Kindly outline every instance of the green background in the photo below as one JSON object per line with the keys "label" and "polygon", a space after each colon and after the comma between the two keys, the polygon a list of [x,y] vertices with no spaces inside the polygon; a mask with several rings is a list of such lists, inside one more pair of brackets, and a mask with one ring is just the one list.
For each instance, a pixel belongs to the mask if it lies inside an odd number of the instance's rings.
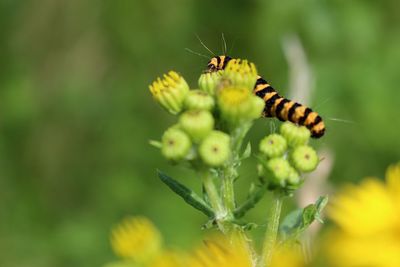
{"label": "green background", "polygon": [[[289,34],[298,34],[316,79],[311,103],[326,120],[327,135],[312,145],[331,149],[334,155],[334,166],[329,178],[334,185],[358,180],[365,176],[383,176],[386,166],[399,160],[400,137],[399,100],[400,27],[399,4],[397,0],[374,1],[304,0],[212,1],[174,0],[57,1],[51,0],[27,1],[1,0],[0,6],[0,266],[37,266],[98,266],[115,259],[109,246],[108,236],[111,226],[127,214],[142,214],[151,218],[163,233],[169,245],[178,246],[194,243],[202,232],[200,226],[206,219],[168,190],[156,177],[156,168],[160,169],[198,190],[199,183],[191,173],[182,168],[169,166],[156,149],[148,145],[148,139],[159,139],[165,128],[174,123],[175,118],[165,113],[151,98],[147,88],[154,78],[171,69],[179,71],[194,88],[208,60],[184,51],[186,47],[207,55],[197,38],[196,33],[213,50],[221,52],[221,33],[225,34],[231,56],[246,58],[256,63],[259,71],[285,96],[288,86],[288,66],[282,50],[282,39]],[[269,120],[260,120],[252,131],[251,138],[254,144],[269,131]],[[245,192],[249,181],[256,178],[250,162],[245,169],[237,190]],[[251,215],[261,223],[265,211],[260,208]],[[349,123],[331,121],[327,118],[338,118],[353,121]]]}

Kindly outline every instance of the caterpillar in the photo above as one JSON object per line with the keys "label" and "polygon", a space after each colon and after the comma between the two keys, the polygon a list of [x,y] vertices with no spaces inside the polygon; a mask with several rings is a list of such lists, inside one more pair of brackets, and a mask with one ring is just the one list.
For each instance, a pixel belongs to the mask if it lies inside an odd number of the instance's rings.
{"label": "caterpillar", "polygon": [[[260,76],[258,76],[254,88],[254,93],[265,101],[265,105],[263,113],[263,117],[275,117],[282,121],[290,121],[296,124],[307,127],[310,131],[313,138],[319,138],[323,136],[325,131],[325,127],[324,122],[320,115],[312,110],[312,109],[301,104],[285,98],[279,95],[277,91],[264,79]],[[228,63],[232,58],[224,55],[222,56],[215,56],[208,61],[207,68],[207,72],[212,72],[225,69]]]}

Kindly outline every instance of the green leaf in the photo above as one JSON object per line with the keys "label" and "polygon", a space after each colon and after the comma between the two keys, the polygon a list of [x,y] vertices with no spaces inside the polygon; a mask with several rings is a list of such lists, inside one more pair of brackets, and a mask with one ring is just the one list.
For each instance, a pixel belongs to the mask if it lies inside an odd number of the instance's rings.
{"label": "green leaf", "polygon": [[279,228],[279,231],[282,239],[285,240],[293,238],[296,239],[301,234],[316,220],[323,224],[321,217],[321,213],[323,209],[326,205],[328,201],[328,196],[322,196],[318,198],[315,204],[311,204],[302,209],[298,209],[289,213],[282,221]]}
{"label": "green leaf", "polygon": [[207,216],[210,218],[214,218],[214,213],[210,206],[203,201],[197,194],[182,184],[170,177],[160,171],[156,171],[158,172],[158,176],[161,180],[163,182],[174,192],[184,199],[184,201],[196,209],[202,212]]}
{"label": "green leaf", "polygon": [[251,154],[252,149],[251,148],[251,144],[252,143],[248,142],[244,151],[242,155],[241,156],[241,160],[249,158]]}
{"label": "green leaf", "polygon": [[161,149],[162,147],[162,143],[160,141],[156,140],[149,140],[149,144],[154,147],[159,148]]}

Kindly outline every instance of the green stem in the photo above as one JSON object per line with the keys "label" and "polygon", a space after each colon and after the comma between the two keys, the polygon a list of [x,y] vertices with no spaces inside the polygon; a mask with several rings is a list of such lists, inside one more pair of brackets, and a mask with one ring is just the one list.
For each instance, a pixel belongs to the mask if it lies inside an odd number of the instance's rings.
{"label": "green stem", "polygon": [[215,219],[218,226],[220,230],[224,233],[226,232],[226,227],[224,226],[224,222],[226,217],[226,213],[227,213],[222,203],[219,195],[211,176],[208,170],[202,173],[202,181],[210,203],[212,208],[213,208],[215,215]]}
{"label": "green stem", "polygon": [[279,221],[282,207],[283,197],[282,193],[276,192],[274,195],[272,204],[271,209],[268,216],[269,216],[267,228],[263,245],[261,261],[258,266],[264,266],[268,267],[270,264],[272,258],[274,247],[276,243],[278,230],[279,226]]}
{"label": "green stem", "polygon": [[230,218],[233,218],[233,211],[235,210],[235,206],[234,185],[234,179],[235,179],[233,170],[229,170],[234,167],[232,166],[228,166],[224,171],[224,173],[222,179],[222,195],[224,202],[225,207]]}
{"label": "green stem", "polygon": [[234,217],[233,213],[236,207],[235,201],[234,188],[234,182],[238,175],[237,166],[239,166],[239,152],[241,148],[243,140],[248,131],[253,123],[246,123],[233,130],[232,135],[232,142],[231,146],[232,150],[232,156],[230,161],[228,165],[224,168],[223,172],[222,183],[222,195],[225,207],[227,212],[227,216],[231,219],[235,218]]}

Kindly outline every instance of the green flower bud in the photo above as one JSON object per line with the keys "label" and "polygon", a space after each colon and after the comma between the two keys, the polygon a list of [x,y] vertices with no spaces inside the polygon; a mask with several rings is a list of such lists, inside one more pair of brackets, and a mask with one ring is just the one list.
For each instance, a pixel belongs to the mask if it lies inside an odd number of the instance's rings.
{"label": "green flower bud", "polygon": [[310,172],[314,170],[317,166],[319,162],[319,159],[316,152],[313,148],[309,146],[303,145],[304,146],[300,146],[296,147],[292,153],[291,158],[294,166],[298,171],[303,172]]}
{"label": "green flower bud", "polygon": [[192,139],[196,143],[200,141],[210,133],[214,127],[214,119],[212,115],[209,111],[203,110],[190,110],[185,112],[180,116],[179,121],[180,126]]}
{"label": "green flower bud", "polygon": [[292,167],[290,167],[289,172],[287,179],[287,183],[290,185],[294,186],[299,185],[300,181],[300,176],[298,172]]}
{"label": "green flower bud", "polygon": [[271,134],[262,139],[259,146],[260,151],[265,155],[270,158],[273,158],[282,156],[285,152],[287,148],[287,143],[285,139],[281,135],[275,134]]}
{"label": "green flower bud", "polygon": [[200,156],[204,163],[208,165],[213,167],[217,167],[222,165],[229,159],[231,151],[230,150],[230,137],[225,133],[218,131],[212,131],[201,143],[199,147],[199,152]]}
{"label": "green flower bud", "polygon": [[184,104],[186,109],[210,110],[212,110],[215,104],[214,99],[213,97],[204,91],[200,90],[190,90],[185,100]]}
{"label": "green flower bud", "polygon": [[177,161],[183,159],[189,152],[192,145],[189,137],[186,133],[174,126],[174,127],[170,128],[163,134],[162,139],[162,144],[161,151],[164,157],[168,158],[166,159]]}
{"label": "green flower bud", "polygon": [[310,131],[304,126],[298,126],[290,122],[286,122],[281,125],[280,129],[280,133],[285,137],[289,145],[289,146],[294,147],[307,144],[310,137]]}
{"label": "green flower bud", "polygon": [[231,86],[243,88],[247,88],[248,90],[252,91],[256,82],[257,78],[257,71],[255,65],[251,62],[246,61],[248,60],[235,59],[231,59],[228,63],[223,73],[223,77],[231,81]]}
{"label": "green flower bud", "polygon": [[218,71],[214,72],[211,72],[203,73],[200,77],[198,82],[199,86],[200,89],[206,92],[212,96],[215,95],[216,90],[219,85],[221,77],[223,71]]}
{"label": "green flower bud", "polygon": [[274,182],[282,186],[285,186],[287,178],[289,177],[291,167],[289,163],[286,159],[280,158],[273,158],[267,162],[267,167],[272,174],[275,180]]}
{"label": "green flower bud", "polygon": [[238,88],[228,87],[220,90],[217,97],[217,101],[221,114],[222,119],[227,122],[232,126],[237,126],[244,122],[253,120],[254,119],[260,117],[262,110],[264,107],[264,102],[258,97],[254,95],[248,90],[244,88]]}
{"label": "green flower bud", "polygon": [[171,114],[176,114],[180,112],[183,107],[183,103],[189,90],[189,87],[185,80],[177,73],[171,70],[168,74],[164,74],[163,79],[157,78],[149,87],[151,93],[156,101]]}
{"label": "green flower bud", "polygon": [[251,119],[255,119],[260,118],[264,109],[265,105],[265,104],[264,100],[259,97],[252,95],[251,100],[252,104],[251,105],[251,109],[249,112],[249,118]]}

